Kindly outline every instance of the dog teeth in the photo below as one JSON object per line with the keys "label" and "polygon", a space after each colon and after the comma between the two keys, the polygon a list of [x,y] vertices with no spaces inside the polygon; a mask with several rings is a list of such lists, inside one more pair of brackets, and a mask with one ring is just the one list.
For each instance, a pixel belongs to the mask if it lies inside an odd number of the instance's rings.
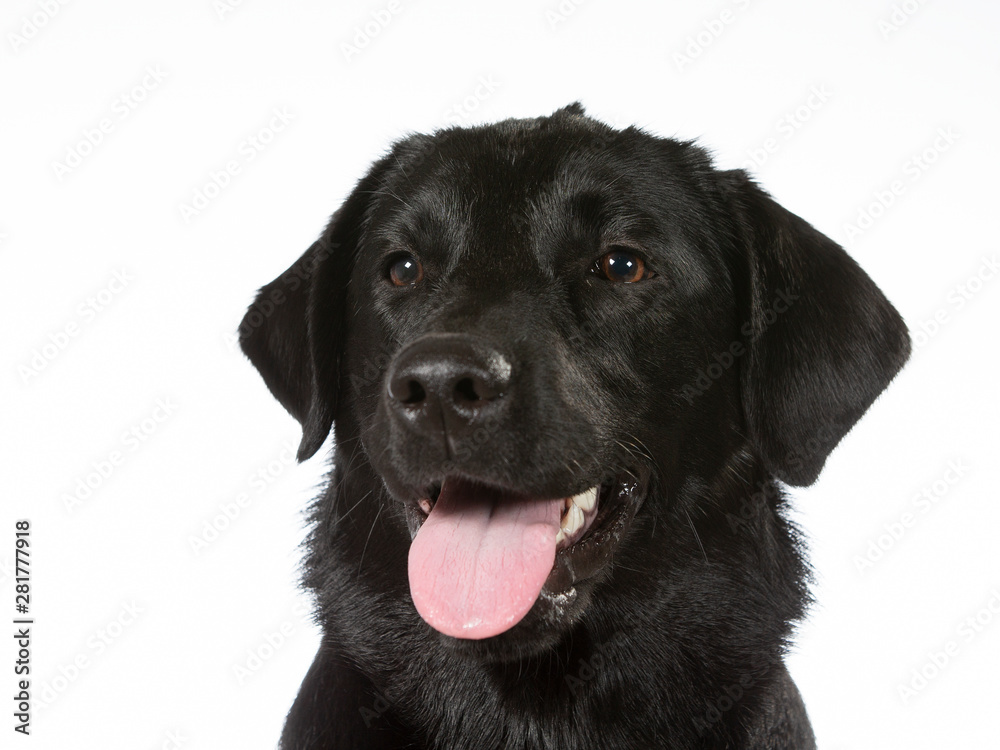
{"label": "dog teeth", "polygon": [[559,544],[567,540],[571,540],[584,528],[589,516],[593,514],[597,504],[598,487],[593,488],[571,498],[566,498],[566,509],[562,516],[560,529],[556,537],[556,543]]}
{"label": "dog teeth", "polygon": [[560,529],[556,537],[557,544],[574,535],[582,528],[585,519],[583,510],[574,504],[571,504],[569,508],[563,516]]}
{"label": "dog teeth", "polygon": [[596,506],[599,488],[596,486],[571,498],[572,503],[584,511],[588,512],[593,511]]}

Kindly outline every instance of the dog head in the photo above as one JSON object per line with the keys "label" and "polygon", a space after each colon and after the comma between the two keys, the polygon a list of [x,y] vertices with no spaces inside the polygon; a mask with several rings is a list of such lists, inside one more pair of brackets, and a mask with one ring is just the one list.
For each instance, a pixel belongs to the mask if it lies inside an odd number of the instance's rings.
{"label": "dog head", "polygon": [[866,274],[839,246],[775,202],[741,171],[718,171],[698,146],[597,123],[574,104],[548,117],[449,130],[402,140],[363,177],[319,239],[290,269],[262,289],[241,325],[241,345],[271,391],[304,428],[299,459],[314,455],[333,427],[337,444],[376,473],[390,511],[384,523],[409,546],[409,589],[422,618],[450,639],[546,645],[581,617],[616,559],[648,553],[634,526],[659,520],[670,529],[672,506],[692,486],[709,487],[737,456],[751,456],[773,476],[794,486],[813,483],[830,453],[908,358],[909,338],[901,318]]}

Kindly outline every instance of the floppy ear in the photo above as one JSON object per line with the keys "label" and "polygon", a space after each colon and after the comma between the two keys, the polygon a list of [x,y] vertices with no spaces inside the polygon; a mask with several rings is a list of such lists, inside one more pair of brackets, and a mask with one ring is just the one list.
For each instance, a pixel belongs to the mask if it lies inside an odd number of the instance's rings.
{"label": "floppy ear", "polygon": [[743,292],[750,311],[742,331],[746,339],[747,355],[743,358],[741,374],[744,409],[750,436],[769,470],[787,484],[802,486],[814,483],[828,455],[885,388],[906,361],[910,352],[910,339],[904,321],[867,274],[849,257],[842,247],[781,206],[739,170],[723,174],[729,184],[747,254],[749,288]]}
{"label": "floppy ear", "polygon": [[331,429],[336,411],[340,360],[348,282],[358,241],[362,231],[372,193],[376,190],[385,160],[381,160],[359,183],[340,209],[334,214],[322,236],[287,270],[260,290],[238,327],[241,349],[260,373],[272,394],[302,425],[303,435],[297,454],[298,461],[306,460],[318,451]]}

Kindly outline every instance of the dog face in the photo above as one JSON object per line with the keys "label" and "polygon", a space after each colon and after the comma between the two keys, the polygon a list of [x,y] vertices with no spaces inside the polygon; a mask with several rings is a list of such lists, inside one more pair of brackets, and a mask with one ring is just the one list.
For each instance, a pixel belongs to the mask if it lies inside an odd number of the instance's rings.
{"label": "dog face", "polygon": [[241,343],[274,395],[304,425],[300,460],[315,454],[333,426],[340,468],[377,477],[375,494],[342,501],[376,504],[384,514],[377,540],[353,539],[387,560],[384,575],[408,587],[416,611],[456,650],[482,658],[501,660],[550,648],[595,605],[614,567],[644,570],[649,581],[662,578],[671,558],[661,547],[691,535],[687,528],[706,487],[716,486],[737,461],[758,461],[769,473],[794,486],[814,482],[829,452],[886,386],[908,356],[909,340],[902,320],[871,281],[840,247],[773,201],[741,172],[720,172],[697,146],[598,124],[574,105],[549,117],[407,138],[371,168],[307,254],[261,292],[241,326]]}

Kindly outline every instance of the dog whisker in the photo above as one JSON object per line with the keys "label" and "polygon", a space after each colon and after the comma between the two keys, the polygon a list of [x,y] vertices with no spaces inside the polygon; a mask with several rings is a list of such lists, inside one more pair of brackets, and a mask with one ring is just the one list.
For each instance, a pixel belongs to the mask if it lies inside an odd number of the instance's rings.
{"label": "dog whisker", "polygon": [[379,508],[373,521],[359,560],[358,571],[357,576],[360,577],[366,550],[369,542],[383,510],[385,506],[380,503]]}
{"label": "dog whisker", "polygon": [[699,535],[692,519],[686,509],[684,512],[691,530],[704,559],[707,564],[708,558]]}

